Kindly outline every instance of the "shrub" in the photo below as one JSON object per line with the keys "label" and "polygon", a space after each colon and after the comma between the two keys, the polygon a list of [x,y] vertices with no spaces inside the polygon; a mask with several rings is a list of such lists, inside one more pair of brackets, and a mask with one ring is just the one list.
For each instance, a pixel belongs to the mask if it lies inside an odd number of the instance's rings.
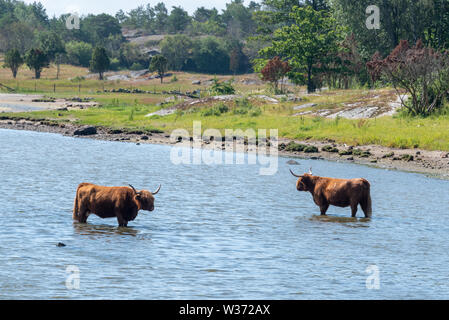
{"label": "shrub", "polygon": [[209,92],[213,95],[231,95],[235,93],[235,89],[232,84],[232,81],[225,81],[221,82],[216,78],[212,79],[213,83],[209,89]]}
{"label": "shrub", "polygon": [[382,78],[384,78],[393,85],[400,97],[403,88],[409,97],[408,101],[402,101],[402,105],[407,111],[413,115],[427,115],[435,111],[443,105],[443,100],[449,89],[449,51],[440,52],[429,47],[425,47],[420,39],[413,47],[410,47],[408,41],[402,39],[400,44],[393,50],[387,58],[381,59],[380,54],[376,53],[367,65],[369,71],[373,82]]}
{"label": "shrub", "polygon": [[318,148],[315,146],[306,146],[308,147],[304,148],[304,152],[307,153],[315,153],[319,152]]}
{"label": "shrub", "polygon": [[333,153],[338,153],[339,151],[338,149],[329,145],[328,146],[324,146],[322,149],[322,151]]}
{"label": "shrub", "polygon": [[353,151],[351,150],[343,150],[339,152],[339,154],[340,156],[351,155],[353,154]]}
{"label": "shrub", "polygon": [[109,69],[113,71],[118,71],[120,68],[120,62],[118,58],[112,58],[110,62],[110,66]]}
{"label": "shrub", "polygon": [[300,152],[304,151],[307,147],[307,146],[302,144],[298,144],[292,141],[285,147],[285,151],[296,152]]}
{"label": "shrub", "polygon": [[224,103],[220,103],[206,110],[201,113],[202,116],[219,116],[224,113],[227,113],[229,110],[228,105],[227,107]]}
{"label": "shrub", "polygon": [[354,149],[353,151],[352,149],[352,154],[356,156],[358,156],[364,158],[371,156],[371,152],[367,151],[364,151],[360,149]]}
{"label": "shrub", "polygon": [[[287,73],[291,70],[288,61],[283,61],[277,56],[272,59],[268,61],[264,68],[261,71],[263,81],[267,81],[271,83],[276,94],[278,91],[278,86],[279,80],[283,79]],[[281,86],[281,92],[283,91]]]}
{"label": "shrub", "polygon": [[146,68],[141,64],[136,62],[135,63],[134,62],[130,68],[130,70],[134,71],[138,71]]}

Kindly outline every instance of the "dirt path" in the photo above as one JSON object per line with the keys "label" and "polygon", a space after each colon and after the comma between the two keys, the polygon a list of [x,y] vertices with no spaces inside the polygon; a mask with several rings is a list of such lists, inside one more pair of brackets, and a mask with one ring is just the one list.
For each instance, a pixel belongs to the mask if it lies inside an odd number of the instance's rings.
{"label": "dirt path", "polygon": [[76,108],[80,109],[98,106],[98,103],[91,101],[77,98],[67,99],[57,99],[45,97],[44,95],[16,94],[4,94],[0,93],[0,112],[22,112],[46,110],[54,110],[68,108]]}

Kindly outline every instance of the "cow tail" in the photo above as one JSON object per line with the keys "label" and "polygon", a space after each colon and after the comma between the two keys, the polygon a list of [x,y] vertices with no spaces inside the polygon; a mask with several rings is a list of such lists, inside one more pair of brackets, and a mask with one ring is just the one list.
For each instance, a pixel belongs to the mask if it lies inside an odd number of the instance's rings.
{"label": "cow tail", "polygon": [[79,207],[78,205],[79,193],[80,185],[77,189],[77,190],[75,198],[73,212],[73,216],[72,216],[74,220],[77,220],[78,218]]}
{"label": "cow tail", "polygon": [[362,204],[362,208],[364,212],[366,217],[370,218],[372,215],[372,201],[370,193],[370,185],[368,181],[366,181],[366,187],[365,185],[366,191],[366,193],[363,205]]}
{"label": "cow tail", "polygon": [[367,217],[371,218],[372,216],[372,201],[370,193],[368,193],[367,198],[367,206],[366,213]]}

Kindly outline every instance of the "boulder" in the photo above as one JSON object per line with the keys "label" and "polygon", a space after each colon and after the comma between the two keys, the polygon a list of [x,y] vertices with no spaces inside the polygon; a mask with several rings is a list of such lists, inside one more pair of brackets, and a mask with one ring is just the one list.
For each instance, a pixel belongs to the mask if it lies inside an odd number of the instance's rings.
{"label": "boulder", "polygon": [[92,126],[86,126],[79,129],[75,130],[74,135],[77,136],[82,136],[93,135],[97,134],[97,130],[96,127]]}
{"label": "boulder", "polygon": [[299,165],[300,163],[294,160],[289,160],[287,163],[287,164],[292,165]]}

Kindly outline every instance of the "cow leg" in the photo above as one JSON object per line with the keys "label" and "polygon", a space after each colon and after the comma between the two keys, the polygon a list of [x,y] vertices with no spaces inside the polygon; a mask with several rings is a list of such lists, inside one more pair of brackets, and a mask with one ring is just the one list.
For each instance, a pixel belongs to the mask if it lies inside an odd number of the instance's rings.
{"label": "cow leg", "polygon": [[81,205],[79,209],[78,215],[77,218],[80,223],[85,223],[87,222],[88,214],[88,210],[85,206]]}
{"label": "cow leg", "polygon": [[119,227],[127,227],[128,222],[125,220],[120,212],[116,211],[117,220],[118,220]]}
{"label": "cow leg", "polygon": [[326,213],[329,207],[329,204],[324,204],[320,206],[321,214],[322,216],[326,215]]}
{"label": "cow leg", "polygon": [[356,204],[351,204],[352,216],[354,218],[355,218],[357,213],[358,207],[358,203],[354,203]]}

